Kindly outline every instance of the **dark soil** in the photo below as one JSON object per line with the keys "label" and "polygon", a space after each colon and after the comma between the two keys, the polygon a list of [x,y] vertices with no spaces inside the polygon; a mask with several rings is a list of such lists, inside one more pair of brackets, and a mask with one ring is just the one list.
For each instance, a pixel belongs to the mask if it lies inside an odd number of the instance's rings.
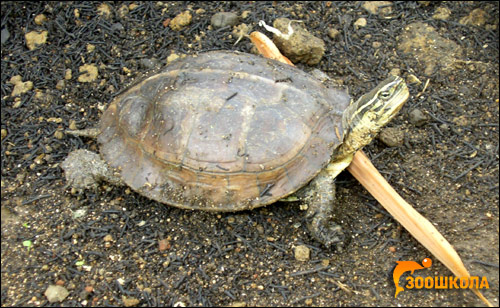
{"label": "dark soil", "polygon": [[[316,2],[301,3],[269,2],[190,2],[138,3],[109,3],[110,15],[98,15],[99,2],[24,3],[2,2],[1,192],[2,201],[1,282],[1,306],[103,306],[226,305],[271,306],[467,306],[483,304],[468,290],[405,290],[395,300],[392,272],[397,260],[420,261],[432,255],[407,233],[346,171],[337,178],[338,202],[344,228],[350,235],[350,242],[342,252],[326,249],[309,236],[298,204],[280,203],[253,211],[216,214],[178,209],[151,201],[125,188],[103,184],[98,190],[72,195],[59,166],[70,151],[83,147],[98,152],[96,141],[65,135],[64,129],[96,127],[101,113],[114,96],[150,68],[149,62],[164,66],[168,56],[215,50],[234,50],[250,52],[252,45],[246,37],[234,46],[237,37],[230,27],[215,30],[209,27],[212,15],[218,12],[250,13],[241,21],[265,33],[257,24],[260,19],[270,24],[277,16],[298,20],[313,34],[326,42],[326,53],[317,67],[345,85],[356,99],[397,68],[407,80],[413,73],[423,84],[409,83],[411,97],[390,126],[404,131],[404,143],[398,147],[387,147],[377,139],[365,148],[375,165],[401,195],[433,223],[454,246],[472,275],[488,277],[489,288],[482,293],[498,307],[499,259],[499,167],[498,2],[394,2],[389,16],[370,15],[360,3]],[[421,22],[434,27],[440,36],[456,43],[462,50],[454,64],[438,65],[430,71],[418,55],[400,51],[397,38],[410,23]],[[25,34],[35,30],[48,30],[47,42],[32,51],[27,48]],[[50,304],[44,294],[49,285],[60,284],[70,292],[61,303]],[[186,9],[192,13],[192,22],[177,32],[165,25]],[[91,63],[98,68],[98,77],[90,83],[79,82],[79,67]],[[450,271],[434,258],[432,268],[418,272],[414,276],[450,276]],[[18,96],[13,96],[14,85],[9,82],[16,74],[34,86]],[[304,244],[312,250],[309,261],[295,260],[294,247]],[[460,20],[477,8],[485,12],[477,23],[461,24]],[[428,118],[420,127],[411,123],[409,113],[418,108]],[[451,13],[447,21],[432,18],[439,6],[446,6]],[[353,23],[363,16],[368,26],[357,29]],[[331,39],[327,31],[335,27],[341,34]],[[44,13],[46,21],[35,23],[35,16]],[[306,71],[315,68],[297,65]],[[67,68],[73,73],[64,79]]]}

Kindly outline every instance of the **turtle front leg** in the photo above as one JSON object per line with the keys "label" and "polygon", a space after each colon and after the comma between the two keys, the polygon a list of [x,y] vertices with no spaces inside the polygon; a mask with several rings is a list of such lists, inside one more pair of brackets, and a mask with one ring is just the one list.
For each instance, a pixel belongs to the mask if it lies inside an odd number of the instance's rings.
{"label": "turtle front leg", "polygon": [[345,242],[345,235],[340,226],[334,222],[334,212],[335,190],[334,177],[325,169],[320,172],[310,183],[310,184],[297,193],[300,199],[308,205],[306,216],[307,226],[312,236],[328,248],[334,245],[339,252],[343,249]]}

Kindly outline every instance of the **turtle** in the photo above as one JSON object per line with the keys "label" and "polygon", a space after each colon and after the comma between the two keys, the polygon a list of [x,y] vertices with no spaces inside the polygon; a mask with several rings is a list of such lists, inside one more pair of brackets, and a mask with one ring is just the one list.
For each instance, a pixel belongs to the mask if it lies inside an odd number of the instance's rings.
{"label": "turtle", "polygon": [[[410,95],[402,77],[390,76],[368,93],[353,101],[346,90],[334,87],[295,67],[256,55],[232,51],[210,51],[178,59],[156,72],[134,83],[112,101],[101,117],[99,128],[91,131],[100,145],[100,155],[86,150],[77,150],[69,154],[62,164],[68,184],[79,190],[95,187],[99,181],[106,180],[116,184],[126,184],[136,192],[153,200],[180,208],[219,212],[233,212],[253,209],[287,199],[299,200],[307,207],[306,222],[311,235],[327,247],[343,247],[346,236],[334,219],[335,177],[348,166],[355,152],[370,142],[381,128],[393,118]],[[88,132],[76,131],[77,135],[89,135]]]}

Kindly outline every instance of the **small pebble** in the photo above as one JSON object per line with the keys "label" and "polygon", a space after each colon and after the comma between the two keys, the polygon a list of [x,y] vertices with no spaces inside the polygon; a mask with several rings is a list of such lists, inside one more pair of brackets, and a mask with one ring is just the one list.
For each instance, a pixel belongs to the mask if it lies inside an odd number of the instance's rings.
{"label": "small pebble", "polygon": [[181,29],[190,24],[192,20],[192,16],[190,12],[191,11],[184,11],[176,16],[175,18],[170,21],[169,25],[172,30],[177,31],[181,30]]}
{"label": "small pebble", "polygon": [[340,34],[340,31],[336,29],[332,28],[331,27],[328,31],[328,35],[331,39],[335,39],[334,40],[338,38]]}
{"label": "small pebble", "polygon": [[409,113],[409,119],[410,123],[418,127],[424,125],[427,121],[427,116],[419,109],[415,109]]}
{"label": "small pebble", "polygon": [[239,16],[234,13],[230,12],[220,12],[215,14],[214,14],[211,19],[211,25],[215,28],[222,28],[228,26],[233,26],[237,24],[239,20]]}
{"label": "small pebble", "polygon": [[62,286],[58,285],[50,285],[46,290],[44,294],[47,298],[50,303],[61,302],[66,298],[69,294],[68,290]]}
{"label": "small pebble", "polygon": [[43,14],[38,14],[40,15],[35,16],[34,22],[36,23],[34,24],[41,25],[47,21],[47,17]]}
{"label": "small pebble", "polygon": [[45,30],[40,32],[38,31],[32,31],[28,33],[25,34],[26,46],[27,44],[28,49],[32,50],[36,48],[41,45],[45,44],[47,40],[48,35],[48,31]]}
{"label": "small pebble", "polygon": [[10,38],[10,34],[7,28],[5,28],[1,30],[1,44],[3,44]]}
{"label": "small pebble", "polygon": [[140,302],[140,300],[136,298],[132,297],[130,297],[122,296],[122,300],[125,307],[130,307],[137,306]]}
{"label": "small pebble", "polygon": [[403,144],[404,140],[404,132],[400,129],[396,127],[387,127],[389,128],[384,128],[381,132],[378,137],[379,140],[389,147],[395,147],[400,146]]}
{"label": "small pebble", "polygon": [[355,21],[354,25],[356,29],[364,27],[367,25],[367,20],[364,18],[359,18],[359,19]]}
{"label": "small pebble", "polygon": [[142,58],[139,62],[140,66],[147,69],[151,69],[159,65],[159,61],[155,58],[150,58],[152,59],[146,58]]}
{"label": "small pebble", "polygon": [[295,259],[299,261],[308,261],[310,258],[310,250],[307,246],[303,245],[299,245],[294,248],[294,251]]}

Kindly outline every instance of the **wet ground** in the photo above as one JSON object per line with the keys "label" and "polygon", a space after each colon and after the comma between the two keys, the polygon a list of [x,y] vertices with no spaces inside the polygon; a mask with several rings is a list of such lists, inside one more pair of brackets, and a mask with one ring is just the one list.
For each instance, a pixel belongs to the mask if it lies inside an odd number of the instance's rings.
{"label": "wet ground", "polygon": [[[144,72],[166,64],[169,57],[219,49],[250,52],[252,45],[247,38],[238,39],[231,26],[213,29],[210,18],[217,12],[235,12],[243,23],[265,33],[258,25],[259,19],[271,24],[278,16],[302,21],[301,25],[325,43],[325,52],[320,62],[312,66],[296,64],[307,71],[317,67],[348,88],[356,99],[392,72],[406,78],[412,96],[390,125],[401,145],[390,147],[377,138],[365,149],[376,166],[402,196],[433,223],[454,246],[472,275],[488,278],[489,288],[482,293],[498,307],[499,225],[499,167],[498,2],[426,2],[391,2],[371,13],[359,2],[287,3],[283,2],[149,3],[44,3],[2,2],[1,194],[2,198],[1,285],[1,306],[35,306],[48,305],[75,306],[135,305],[332,306],[348,305],[381,306],[474,306],[483,304],[468,290],[405,290],[395,300],[392,272],[397,260],[421,261],[432,256],[380,207],[346,171],[337,178],[339,213],[351,240],[342,252],[326,249],[308,235],[298,204],[280,203],[253,211],[217,214],[182,210],[153,202],[125,188],[103,184],[98,190],[73,195],[67,186],[60,165],[69,152],[80,147],[98,151],[96,141],[64,134],[65,129],[95,127],[103,110],[116,94]],[[432,268],[416,272],[415,276],[448,276],[452,274],[434,258]],[[49,303],[45,294],[50,285],[58,285],[62,302]],[[295,247],[309,247],[311,256],[304,261],[296,260]]]}

